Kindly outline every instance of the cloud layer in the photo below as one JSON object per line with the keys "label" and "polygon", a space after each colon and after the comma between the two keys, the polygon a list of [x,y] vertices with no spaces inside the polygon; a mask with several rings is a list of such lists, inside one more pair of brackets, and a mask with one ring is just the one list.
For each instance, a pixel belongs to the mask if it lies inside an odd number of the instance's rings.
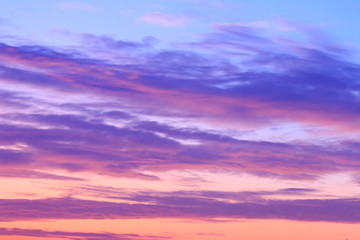
{"label": "cloud layer", "polygon": [[157,236],[143,236],[136,234],[124,234],[102,233],[97,233],[75,232],[53,231],[48,231],[37,229],[31,229],[9,228],[0,228],[0,235],[13,235],[25,237],[34,237],[51,238],[55,237],[64,239],[73,240],[100,240],[98,239],[105,240],[133,240],[142,239],[146,240],[165,239],[171,239],[167,237]]}
{"label": "cloud layer", "polygon": [[[223,171],[230,173],[242,173],[288,180],[314,180],[325,174],[348,172],[359,175],[360,141],[353,137],[359,134],[360,96],[360,68],[346,49],[331,42],[297,42],[290,39],[272,38],[258,32],[258,28],[236,24],[216,25],[216,30],[197,42],[178,43],[177,49],[158,50],[152,46],[153,38],[147,38],[142,42],[131,42],[83,33],[79,38],[88,45],[80,49],[54,49],[42,46],[18,46],[2,43],[0,49],[0,177],[37,178],[80,182],[85,180],[74,175],[80,172],[116,177],[158,181],[162,180],[157,173],[175,170]],[[272,197],[280,192],[236,193],[203,191],[198,194],[183,191],[166,193],[140,192],[123,197],[109,197],[123,202],[102,202],[75,198],[19,199],[0,199],[2,221],[46,219],[185,218],[210,219],[220,218],[281,219],[308,221],[360,222],[358,198],[339,198],[277,199]],[[290,140],[274,141],[272,134],[279,133],[288,124],[296,125],[307,134],[307,139],[295,141]],[[35,232],[23,230],[24,237],[42,234],[53,236],[59,234],[75,240],[86,236],[76,233]],[[181,23],[159,14],[146,19],[153,23],[174,26]],[[315,190],[295,188],[282,190],[281,194],[310,194]],[[255,140],[250,137],[265,129],[273,131],[263,140]],[[59,169],[75,176],[70,177],[47,173]],[[139,236],[115,236],[119,239],[147,239]],[[1,229],[1,234],[23,231],[16,229]],[[114,235],[105,235],[95,237],[106,239]]]}
{"label": "cloud layer", "polygon": [[[72,198],[58,198],[35,200],[27,200],[23,199],[13,200],[8,200],[4,199],[0,201],[0,210],[2,214],[2,221],[17,221],[32,220],[55,219],[112,219],[143,218],[174,218],[197,219],[209,220],[218,218],[243,219],[282,219],[306,221],[316,221],[337,222],[360,223],[360,217],[359,210],[360,204],[359,199],[330,199],[282,200],[262,200],[232,203],[211,198],[192,196],[138,196],[132,199],[138,202],[133,204],[84,200]],[[17,209],[16,214],[12,209]]]}

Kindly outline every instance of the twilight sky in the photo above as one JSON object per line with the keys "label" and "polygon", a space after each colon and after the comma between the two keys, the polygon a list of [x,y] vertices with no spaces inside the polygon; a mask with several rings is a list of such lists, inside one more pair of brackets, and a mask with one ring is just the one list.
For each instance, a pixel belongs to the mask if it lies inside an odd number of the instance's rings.
{"label": "twilight sky", "polygon": [[360,239],[360,36],[358,32],[360,1],[260,0],[102,0],[67,1],[57,0],[0,0],[0,239],[5,240],[227,240],[250,239],[254,240],[321,239],[331,240]]}

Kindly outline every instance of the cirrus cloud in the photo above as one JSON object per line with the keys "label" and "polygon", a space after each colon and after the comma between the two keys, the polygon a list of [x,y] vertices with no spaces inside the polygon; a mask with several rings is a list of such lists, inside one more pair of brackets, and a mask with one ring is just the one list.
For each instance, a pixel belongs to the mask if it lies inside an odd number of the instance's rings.
{"label": "cirrus cloud", "polygon": [[184,26],[187,21],[187,18],[183,17],[175,16],[177,15],[166,14],[158,12],[153,12],[145,14],[141,19],[142,21],[150,24],[163,26],[166,27],[175,27]]}

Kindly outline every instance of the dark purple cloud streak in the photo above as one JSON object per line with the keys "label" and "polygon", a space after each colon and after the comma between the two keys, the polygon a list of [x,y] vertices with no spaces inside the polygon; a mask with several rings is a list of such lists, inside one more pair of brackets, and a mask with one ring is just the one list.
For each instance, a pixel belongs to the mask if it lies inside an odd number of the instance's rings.
{"label": "dark purple cloud streak", "polygon": [[[360,203],[359,199],[316,199],[294,200],[261,200],[246,202],[231,203],[208,198],[196,197],[161,196],[137,199],[144,202],[132,204],[83,200],[72,198],[57,198],[33,200],[17,199],[4,199],[0,200],[1,221],[15,221],[49,219],[116,219],[139,218],[186,218],[210,220],[217,218],[244,219],[281,219],[307,221],[320,221],[335,222],[360,223]],[[16,212],[12,211],[17,208]]]}
{"label": "dark purple cloud streak", "polygon": [[140,240],[138,239],[145,240],[167,239],[171,239],[170,237],[158,236],[150,236],[134,234],[125,234],[103,233],[99,233],[77,232],[51,231],[47,231],[38,229],[32,229],[10,228],[0,228],[0,235],[6,236],[7,235],[13,236],[36,237],[48,238],[53,237],[66,239],[71,240]]}

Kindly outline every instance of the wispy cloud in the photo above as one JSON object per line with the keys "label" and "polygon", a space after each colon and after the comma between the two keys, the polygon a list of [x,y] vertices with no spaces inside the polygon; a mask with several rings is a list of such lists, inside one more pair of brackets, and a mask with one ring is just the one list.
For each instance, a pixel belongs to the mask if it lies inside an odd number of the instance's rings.
{"label": "wispy cloud", "polygon": [[32,229],[10,228],[0,228],[0,235],[6,236],[8,235],[15,236],[30,237],[53,238],[59,238],[73,240],[100,240],[98,239],[107,240],[138,240],[140,239],[145,240],[166,239],[170,239],[170,237],[156,236],[150,236],[134,234],[125,234],[103,233],[77,232],[52,231],[47,231],[39,229]]}
{"label": "wispy cloud", "polygon": [[144,15],[141,19],[143,21],[150,24],[158,25],[166,27],[176,27],[185,25],[186,21],[187,23],[187,18],[169,14],[166,14],[158,12],[152,12]]}

